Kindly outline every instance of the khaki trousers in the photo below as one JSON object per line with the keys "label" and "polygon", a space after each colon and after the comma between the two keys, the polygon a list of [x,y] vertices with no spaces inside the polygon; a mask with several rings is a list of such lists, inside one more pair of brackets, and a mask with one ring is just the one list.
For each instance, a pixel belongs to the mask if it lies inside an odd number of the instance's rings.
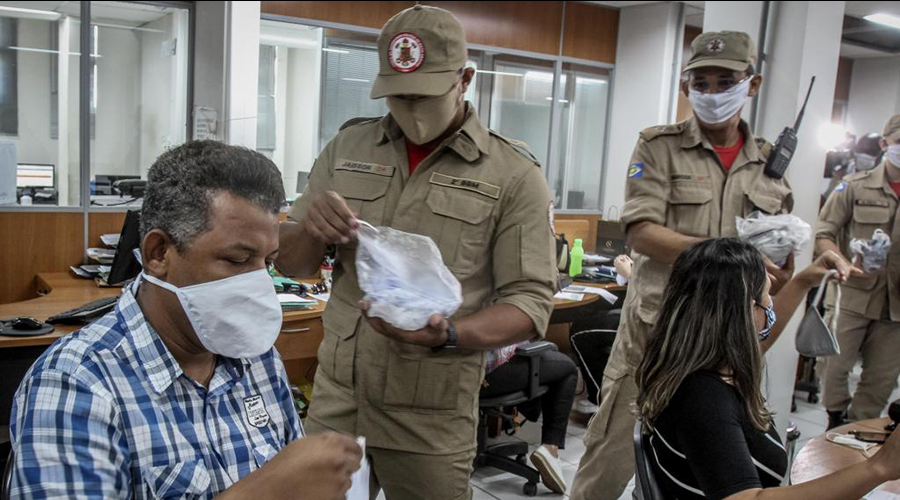
{"label": "khaki trousers", "polygon": [[[855,421],[880,417],[887,404],[890,395],[896,386],[900,375],[900,323],[883,320],[873,320],[842,310],[838,317],[837,336],[841,354],[824,358],[824,405],[828,411],[848,411],[848,419]],[[848,384],[848,377],[856,362],[861,356],[862,362],[862,374],[855,394],[851,397]],[[834,311],[828,310],[825,319],[826,323],[830,323]]]}
{"label": "khaki trousers", "polygon": [[[443,455],[429,455],[377,448],[367,447],[366,454],[371,466],[370,487],[370,500],[375,500],[380,490],[384,489],[386,500],[470,500],[473,494],[470,481],[476,449],[459,453]],[[312,435],[332,430],[340,432],[340,429],[330,429],[308,418],[305,424],[306,433]]]}
{"label": "khaki trousers", "polygon": [[633,376],[626,376],[616,379],[604,376],[601,388],[601,402],[599,410],[590,421],[584,440],[586,450],[580,462],[570,493],[570,500],[585,500],[618,499],[624,491],[635,470],[635,464],[633,444],[633,432],[635,421],[633,406],[637,396],[637,389]]}

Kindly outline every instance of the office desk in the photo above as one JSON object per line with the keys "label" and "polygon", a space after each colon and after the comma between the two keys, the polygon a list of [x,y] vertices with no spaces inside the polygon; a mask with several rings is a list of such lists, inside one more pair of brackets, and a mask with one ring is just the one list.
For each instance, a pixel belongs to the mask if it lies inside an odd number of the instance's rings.
{"label": "office desk", "polygon": [[[797,484],[813,480],[832,473],[854,464],[864,462],[868,460],[860,451],[830,442],[822,434],[811,439],[800,451],[794,460],[790,474],[792,484]],[[889,418],[879,418],[851,423],[832,429],[829,433],[847,434],[850,430],[884,431],[884,426],[891,422]],[[882,485],[877,489],[900,495],[900,481],[891,481]],[[869,451],[873,454],[881,447],[875,447]]]}

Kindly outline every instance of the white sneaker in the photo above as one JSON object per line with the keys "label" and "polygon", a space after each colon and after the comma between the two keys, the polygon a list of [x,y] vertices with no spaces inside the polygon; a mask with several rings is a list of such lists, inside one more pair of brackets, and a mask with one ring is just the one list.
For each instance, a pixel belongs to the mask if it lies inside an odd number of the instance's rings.
{"label": "white sneaker", "polygon": [[539,472],[542,482],[552,491],[559,494],[565,494],[567,489],[559,458],[553,456],[546,447],[542,445],[534,451],[530,457],[531,462]]}
{"label": "white sneaker", "polygon": [[580,412],[586,414],[594,414],[599,410],[599,406],[592,403],[587,399],[581,399],[576,402],[576,409]]}

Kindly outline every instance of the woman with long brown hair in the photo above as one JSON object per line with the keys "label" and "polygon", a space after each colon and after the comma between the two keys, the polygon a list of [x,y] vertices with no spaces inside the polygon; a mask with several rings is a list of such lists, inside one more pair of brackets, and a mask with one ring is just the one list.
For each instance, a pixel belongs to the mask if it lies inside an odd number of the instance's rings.
{"label": "woman with long brown hair", "polygon": [[[668,498],[708,498],[734,500],[814,498],[818,500],[859,498],[882,482],[900,477],[900,437],[895,436],[870,460],[807,483],[780,488],[787,468],[786,453],[760,389],[764,366],[763,355],[808,291],[832,268],[843,281],[852,270],[837,254],[826,253],[782,288],[775,303],[769,295],[770,283],[761,255],[753,246],[736,239],[712,239],[697,244],[685,251],[674,264],[653,338],[638,371],[637,413],[650,429],[651,462]],[[785,321],[775,323],[779,314]]]}

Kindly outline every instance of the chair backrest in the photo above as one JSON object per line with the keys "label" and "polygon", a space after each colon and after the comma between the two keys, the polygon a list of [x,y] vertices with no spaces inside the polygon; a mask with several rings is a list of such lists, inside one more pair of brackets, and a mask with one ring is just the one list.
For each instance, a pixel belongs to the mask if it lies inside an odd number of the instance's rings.
{"label": "chair backrest", "polygon": [[653,459],[650,454],[650,445],[649,443],[650,435],[647,431],[642,421],[637,421],[634,428],[634,446],[636,471],[635,474],[635,487],[633,493],[633,497],[637,500],[664,500],[664,496],[661,488],[656,479],[652,464]]}
{"label": "chair backrest", "polygon": [[0,500],[9,500],[10,498],[11,481],[14,461],[15,458],[14,451],[11,449],[3,471],[2,480],[0,483]]}

